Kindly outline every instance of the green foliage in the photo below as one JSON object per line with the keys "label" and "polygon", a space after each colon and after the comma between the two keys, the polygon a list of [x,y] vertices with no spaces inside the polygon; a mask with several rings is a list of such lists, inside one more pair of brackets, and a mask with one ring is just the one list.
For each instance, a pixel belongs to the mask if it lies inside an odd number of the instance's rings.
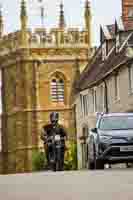
{"label": "green foliage", "polygon": [[46,156],[44,152],[36,151],[34,151],[32,155],[32,161],[33,171],[39,171],[43,170],[46,164]]}
{"label": "green foliage", "polygon": [[73,142],[72,144],[72,141],[69,145],[68,149],[65,154],[64,169],[67,170],[76,170],[77,168],[77,144]]}
{"label": "green foliage", "polygon": [[[68,149],[65,153],[64,170],[76,170],[77,168],[77,144],[73,142],[69,143]],[[33,171],[39,171],[44,170],[46,165],[47,165],[47,161],[45,152],[35,151],[34,151],[32,155],[32,161]]]}

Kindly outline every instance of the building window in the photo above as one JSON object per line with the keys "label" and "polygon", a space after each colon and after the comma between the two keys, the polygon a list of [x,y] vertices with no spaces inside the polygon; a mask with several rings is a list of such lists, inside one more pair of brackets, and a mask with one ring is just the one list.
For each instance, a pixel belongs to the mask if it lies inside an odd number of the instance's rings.
{"label": "building window", "polygon": [[93,95],[92,90],[89,90],[88,93],[88,112],[91,113],[93,112],[94,108]]}
{"label": "building window", "polygon": [[92,102],[92,112],[95,112],[95,100],[94,89],[91,89]]}
{"label": "building window", "polygon": [[83,111],[85,117],[85,108],[86,110],[85,105],[85,96],[83,94],[82,98],[83,96]]}
{"label": "building window", "polygon": [[129,93],[133,93],[133,65],[132,65],[128,68],[129,78]]}
{"label": "building window", "polygon": [[103,112],[104,110],[104,87],[102,84],[99,88],[99,102],[98,100],[99,108],[99,112]]}
{"label": "building window", "polygon": [[82,109],[80,109],[83,117],[83,98],[81,94],[80,95],[80,107]]}
{"label": "building window", "polygon": [[88,114],[88,98],[87,100],[88,95],[83,95],[83,106],[84,112],[84,116],[87,116]]}
{"label": "building window", "polygon": [[119,78],[119,74],[116,74],[114,77],[114,91],[115,95],[114,93],[115,97],[115,101],[119,100],[120,98],[119,84],[119,80],[120,82]]}
{"label": "building window", "polygon": [[61,78],[57,76],[53,78],[51,82],[51,96],[52,102],[64,102],[64,80]]}
{"label": "building window", "polygon": [[128,16],[129,18],[133,18],[133,7],[131,7],[130,9],[129,7]]}
{"label": "building window", "polygon": [[87,105],[88,113],[92,113],[97,112],[98,107],[97,102],[98,104],[97,93],[96,88],[93,88],[88,91],[87,100]]}
{"label": "building window", "polygon": [[94,93],[94,109],[96,113],[97,111],[97,92],[95,88]]}
{"label": "building window", "polygon": [[87,114],[89,114],[90,104],[90,98],[89,94],[86,95],[87,101]]}
{"label": "building window", "polygon": [[116,39],[116,53],[119,52],[120,44],[120,36],[121,35],[117,34]]}

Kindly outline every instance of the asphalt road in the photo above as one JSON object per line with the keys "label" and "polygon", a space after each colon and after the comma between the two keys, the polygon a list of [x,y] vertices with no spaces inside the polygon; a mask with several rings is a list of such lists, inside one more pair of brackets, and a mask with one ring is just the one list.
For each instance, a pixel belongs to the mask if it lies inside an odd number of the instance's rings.
{"label": "asphalt road", "polygon": [[0,176],[0,200],[59,200],[116,200],[133,200],[133,169],[108,169],[110,170],[92,171],[82,171],[60,172],[44,172],[29,174],[6,175]]}

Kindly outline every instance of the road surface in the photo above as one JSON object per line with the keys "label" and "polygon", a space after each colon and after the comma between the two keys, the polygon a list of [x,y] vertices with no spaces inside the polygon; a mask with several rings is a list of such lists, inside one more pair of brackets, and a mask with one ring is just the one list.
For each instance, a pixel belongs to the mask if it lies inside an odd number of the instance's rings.
{"label": "road surface", "polygon": [[82,171],[60,172],[43,172],[27,174],[7,175],[0,175],[0,200],[133,200],[133,169],[110,169],[112,170],[90,171]]}

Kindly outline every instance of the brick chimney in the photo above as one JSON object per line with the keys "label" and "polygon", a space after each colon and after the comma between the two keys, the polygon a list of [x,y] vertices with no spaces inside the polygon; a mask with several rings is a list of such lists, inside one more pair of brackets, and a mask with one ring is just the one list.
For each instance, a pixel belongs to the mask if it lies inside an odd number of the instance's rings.
{"label": "brick chimney", "polygon": [[127,30],[133,29],[133,0],[122,0],[122,17],[125,28]]}

